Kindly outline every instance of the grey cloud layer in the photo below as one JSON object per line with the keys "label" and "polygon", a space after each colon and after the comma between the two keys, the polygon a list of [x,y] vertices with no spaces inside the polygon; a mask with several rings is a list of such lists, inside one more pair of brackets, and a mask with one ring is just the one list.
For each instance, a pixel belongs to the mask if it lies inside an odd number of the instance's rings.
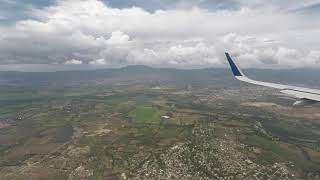
{"label": "grey cloud layer", "polygon": [[199,7],[205,9],[211,10],[232,9],[241,9],[242,7],[257,8],[273,7],[273,8],[286,10],[287,9],[294,9],[307,7],[314,4],[319,3],[319,0],[303,0],[305,1],[298,0],[270,0],[266,1],[260,0],[147,0],[149,1],[143,0],[105,0],[104,2],[113,7],[119,8],[140,7],[150,11],[154,11],[160,9],[166,10],[167,9],[189,9],[193,7]]}
{"label": "grey cloud layer", "polygon": [[[112,65],[117,64],[139,64],[169,66],[221,66],[225,63],[223,55],[225,50],[230,50],[239,60],[245,66],[275,65],[285,67],[319,66],[320,58],[319,44],[315,38],[320,32],[320,23],[316,23],[318,17],[287,13],[274,8],[241,8],[237,10],[224,10],[210,11],[198,8],[174,10],[160,10],[152,13],[140,8],[129,8],[123,9],[111,8],[101,1],[95,0],[60,0],[53,5],[40,9],[33,9],[27,13],[31,18],[19,21],[13,26],[0,26],[0,64],[10,63],[73,64]],[[252,0],[251,5],[256,1]]]}

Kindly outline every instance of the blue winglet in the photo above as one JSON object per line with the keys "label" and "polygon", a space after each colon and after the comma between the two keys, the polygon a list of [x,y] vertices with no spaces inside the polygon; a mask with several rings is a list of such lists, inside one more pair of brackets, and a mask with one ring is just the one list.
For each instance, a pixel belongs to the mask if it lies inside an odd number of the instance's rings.
{"label": "blue winglet", "polygon": [[230,56],[229,53],[226,52],[225,54],[230,65],[232,71],[235,77],[236,76],[243,76],[242,72],[241,71],[234,62]]}

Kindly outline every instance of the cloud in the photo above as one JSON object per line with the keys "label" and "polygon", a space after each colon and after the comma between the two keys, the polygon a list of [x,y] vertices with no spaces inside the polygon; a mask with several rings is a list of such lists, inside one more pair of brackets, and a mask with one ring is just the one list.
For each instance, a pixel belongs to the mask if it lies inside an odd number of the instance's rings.
{"label": "cloud", "polygon": [[96,59],[98,60],[90,61],[89,64],[94,65],[105,65],[108,63],[103,59]]}
{"label": "cloud", "polygon": [[[32,8],[28,12],[30,18],[18,21],[13,25],[0,26],[0,64],[17,63],[28,64],[32,63],[43,64],[85,64],[114,65],[141,64],[159,66],[169,66],[182,67],[187,66],[220,67],[225,65],[224,51],[228,51],[236,57],[244,67],[289,67],[319,66],[319,47],[316,38],[320,32],[320,23],[317,23],[317,16],[292,13],[280,10],[290,8],[287,3],[281,2],[277,8],[273,8],[277,3],[272,1],[272,8],[263,7],[259,1],[236,1],[240,8],[230,9],[222,8],[211,11],[193,6],[189,9],[183,8],[160,10],[150,12],[138,7],[132,7],[121,9],[111,7],[101,1],[95,0],[58,0],[50,6],[39,8]],[[189,3],[189,1],[179,1],[182,3]]]}
{"label": "cloud", "polygon": [[110,39],[107,40],[107,43],[110,45],[120,45],[129,43],[129,36],[126,34],[120,31],[114,31],[116,32],[112,32]]}
{"label": "cloud", "polygon": [[231,49],[233,54],[244,67],[257,67],[280,68],[289,68],[310,67],[314,67],[319,66],[319,62],[316,60],[320,59],[320,51],[316,50],[310,50],[302,48],[298,49],[294,48],[289,48],[278,43],[274,44],[273,43],[265,42],[265,39],[256,38],[245,36],[241,36],[231,33],[222,37],[222,41]]}
{"label": "cloud", "polygon": [[199,7],[203,9],[211,10],[232,9],[240,9],[244,7],[255,8],[266,8],[287,9],[291,9],[304,7],[320,2],[317,0],[303,0],[305,1],[297,0],[281,0],[283,1],[273,0],[264,1],[258,0],[173,0],[175,1],[169,0],[151,0],[147,1],[143,0],[105,0],[106,3],[112,7],[121,8],[140,7],[149,11],[153,12],[160,9],[164,10],[181,9],[191,9],[194,7]]}
{"label": "cloud", "polygon": [[63,64],[70,65],[79,65],[83,64],[83,62],[79,60],[73,59],[67,61]]}

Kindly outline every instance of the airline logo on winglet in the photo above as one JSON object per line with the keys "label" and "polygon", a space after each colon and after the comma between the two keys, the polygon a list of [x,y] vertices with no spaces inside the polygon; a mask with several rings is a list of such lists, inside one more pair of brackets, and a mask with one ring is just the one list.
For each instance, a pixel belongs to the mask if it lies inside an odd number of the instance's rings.
{"label": "airline logo on winglet", "polygon": [[243,76],[242,72],[241,71],[234,62],[230,56],[229,53],[226,52],[225,54],[229,63],[231,67],[232,73],[233,71],[234,76]]}

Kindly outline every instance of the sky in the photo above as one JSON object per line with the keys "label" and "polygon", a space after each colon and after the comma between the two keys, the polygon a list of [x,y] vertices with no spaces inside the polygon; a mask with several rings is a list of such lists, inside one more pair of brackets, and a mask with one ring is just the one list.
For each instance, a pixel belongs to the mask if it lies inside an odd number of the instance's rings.
{"label": "sky", "polygon": [[64,66],[100,66],[111,67],[121,65],[134,65],[139,64],[157,67],[193,68],[204,67],[226,67],[224,52],[228,51],[242,67],[253,68],[320,68],[320,20],[320,0],[177,0],[50,0],[46,1],[30,0],[1,0],[0,5],[0,66],[5,67],[9,64],[19,67],[32,64],[44,64]]}

